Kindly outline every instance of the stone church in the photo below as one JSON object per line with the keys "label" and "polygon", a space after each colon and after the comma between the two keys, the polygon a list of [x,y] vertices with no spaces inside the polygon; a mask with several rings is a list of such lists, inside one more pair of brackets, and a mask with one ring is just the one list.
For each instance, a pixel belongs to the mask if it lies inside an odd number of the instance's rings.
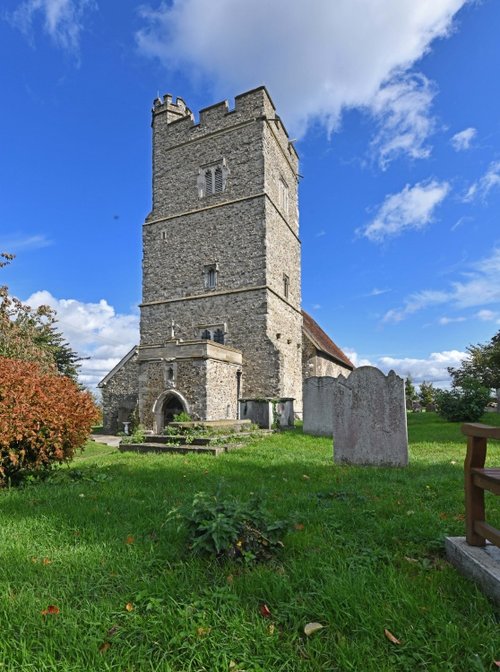
{"label": "stone church", "polygon": [[265,87],[261,87],[236,96],[234,110],[223,101],[200,111],[198,124],[183,100],[169,95],[155,101],[152,113],[153,145],[153,207],[143,226],[143,289],[140,324],[140,344],[132,349],[99,384],[102,391],[105,431],[119,431],[135,410],[143,427],[159,432],[181,410],[200,420],[239,419],[242,400],[294,400],[295,412],[302,412],[302,379],[312,376],[347,374],[354,366],[312,318],[301,310],[301,263],[298,205],[298,155]]}

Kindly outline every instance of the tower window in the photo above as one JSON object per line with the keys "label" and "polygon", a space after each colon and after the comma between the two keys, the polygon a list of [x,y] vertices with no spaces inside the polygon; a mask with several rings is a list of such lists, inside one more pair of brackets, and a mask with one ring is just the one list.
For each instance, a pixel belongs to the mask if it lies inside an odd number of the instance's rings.
{"label": "tower window", "polygon": [[198,174],[198,192],[200,198],[221,193],[225,191],[227,179],[229,171],[226,165],[225,158],[224,160],[201,167]]}
{"label": "tower window", "polygon": [[283,277],[283,293],[285,298],[288,298],[289,296],[289,279],[288,275],[284,274]]}
{"label": "tower window", "polygon": [[224,332],[222,329],[218,328],[213,333],[213,338],[214,342],[216,342],[220,344],[224,344]]}
{"label": "tower window", "polygon": [[204,266],[204,285],[206,289],[214,289],[217,287],[218,273],[218,264],[212,264]]}
{"label": "tower window", "polygon": [[227,334],[226,329],[226,325],[219,323],[220,324],[205,326],[200,326],[200,338],[204,340],[210,340],[216,343],[225,344],[226,336]]}
{"label": "tower window", "polygon": [[284,179],[280,177],[279,182],[279,206],[286,215],[288,213],[289,201],[288,195],[289,193],[288,186]]}

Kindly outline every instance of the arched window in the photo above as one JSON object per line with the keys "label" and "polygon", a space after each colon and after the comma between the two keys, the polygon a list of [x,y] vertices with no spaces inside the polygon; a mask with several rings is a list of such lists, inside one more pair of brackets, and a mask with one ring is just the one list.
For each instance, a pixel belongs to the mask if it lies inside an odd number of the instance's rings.
{"label": "arched window", "polygon": [[216,342],[220,344],[224,344],[224,332],[222,329],[218,328],[219,329],[216,329],[213,335],[213,339],[215,343]]}
{"label": "arched window", "polygon": [[215,268],[210,268],[207,273],[207,287],[210,288],[215,288],[216,284],[216,272]]}

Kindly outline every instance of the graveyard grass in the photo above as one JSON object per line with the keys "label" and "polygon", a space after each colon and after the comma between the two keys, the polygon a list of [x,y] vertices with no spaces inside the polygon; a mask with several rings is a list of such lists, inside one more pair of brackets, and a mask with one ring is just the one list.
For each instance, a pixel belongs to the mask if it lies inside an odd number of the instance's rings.
{"label": "graveyard grass", "polygon": [[[199,455],[128,455],[99,444],[89,444],[85,452],[50,480],[21,489],[0,491],[0,671],[24,672],[109,670],[182,672],[357,671],[397,672],[414,670],[459,671],[492,670],[500,656],[500,634],[495,609],[474,585],[460,576],[444,557],[443,542],[445,535],[464,535],[463,466],[466,445],[458,427],[431,414],[409,415],[410,465],[407,469],[337,467],[332,464],[330,440],[302,435],[300,429],[275,435],[218,458]],[[283,554],[275,564],[250,567],[192,557],[186,549],[182,532],[164,523],[170,508],[191,502],[196,491],[215,493],[221,482],[225,493],[245,500],[259,492],[273,516],[291,520]],[[491,441],[490,464],[500,463],[500,444]],[[310,622],[320,622],[324,627],[307,638],[303,627]],[[482,421],[500,425],[500,416],[489,414]],[[491,500],[491,511],[496,507],[494,522],[499,525],[500,507]],[[260,612],[262,603],[270,609],[267,618]],[[389,631],[400,643],[391,642],[383,630]]]}

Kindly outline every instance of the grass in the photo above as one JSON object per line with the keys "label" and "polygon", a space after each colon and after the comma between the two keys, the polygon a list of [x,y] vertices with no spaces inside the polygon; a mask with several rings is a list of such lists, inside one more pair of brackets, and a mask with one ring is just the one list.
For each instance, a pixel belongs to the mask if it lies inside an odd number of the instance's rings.
{"label": "grass", "polygon": [[[87,671],[91,670],[192,672],[347,671],[477,671],[497,669],[492,661],[500,659],[499,615],[480,591],[456,572],[444,559],[443,537],[463,534],[463,460],[466,445],[457,424],[448,424],[431,414],[409,415],[410,467],[405,470],[333,466],[330,441],[296,431],[275,435],[218,458],[200,455],[128,455],[99,444],[90,444],[85,452],[52,479],[22,489],[0,491],[0,672]],[[222,482],[225,493],[248,499],[253,491],[262,494],[273,517],[291,520],[282,557],[276,563],[253,568],[192,557],[186,549],[182,532],[163,523],[170,508],[191,502],[195,491],[215,492]],[[326,626],[308,638],[303,633],[304,625],[315,620]],[[500,445],[491,442],[490,463],[500,463]],[[386,628],[402,642],[394,645],[383,634]],[[490,413],[484,421],[500,425],[500,417]],[[268,605],[272,617],[261,616],[260,604]],[[59,613],[42,615],[49,605],[57,606]],[[489,503],[500,519],[496,500]]]}

